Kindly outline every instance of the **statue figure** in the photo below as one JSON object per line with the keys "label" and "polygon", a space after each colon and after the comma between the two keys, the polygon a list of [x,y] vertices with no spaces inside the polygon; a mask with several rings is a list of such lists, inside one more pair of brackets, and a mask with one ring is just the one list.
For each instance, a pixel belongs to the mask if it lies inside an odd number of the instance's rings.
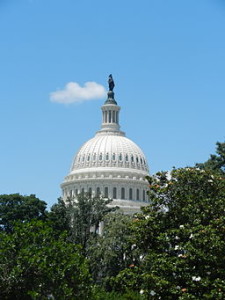
{"label": "statue figure", "polygon": [[108,82],[109,86],[109,91],[113,91],[114,85],[115,87],[114,81],[111,73],[109,76]]}

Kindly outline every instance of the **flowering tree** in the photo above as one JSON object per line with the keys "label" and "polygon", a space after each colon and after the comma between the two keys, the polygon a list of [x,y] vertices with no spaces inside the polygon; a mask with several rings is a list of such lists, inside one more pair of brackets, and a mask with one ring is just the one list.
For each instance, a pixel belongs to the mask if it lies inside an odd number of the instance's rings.
{"label": "flowering tree", "polygon": [[154,178],[149,176],[149,195],[152,201],[151,205],[143,209],[141,213],[133,220],[134,244],[140,253],[140,259],[137,264],[122,271],[113,282],[115,289],[120,290],[132,289],[140,292],[145,299],[225,299],[225,183],[224,178],[219,175],[214,175],[209,171],[191,168],[173,170],[169,175],[165,173],[158,173]]}

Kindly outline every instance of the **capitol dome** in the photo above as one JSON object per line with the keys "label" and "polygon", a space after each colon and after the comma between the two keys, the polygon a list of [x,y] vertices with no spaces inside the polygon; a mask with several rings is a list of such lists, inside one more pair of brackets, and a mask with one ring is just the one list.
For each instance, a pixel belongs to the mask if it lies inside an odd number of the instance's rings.
{"label": "capitol dome", "polygon": [[94,196],[101,196],[113,199],[111,206],[119,206],[125,213],[131,213],[139,211],[140,207],[148,204],[148,197],[146,193],[148,189],[148,184],[145,178],[149,173],[147,161],[143,151],[131,140],[126,137],[124,132],[120,131],[119,120],[119,116],[120,108],[114,98],[114,93],[112,87],[108,93],[108,97],[102,108],[102,124],[101,129],[97,132],[93,138],[84,143],[78,151],[75,156],[69,173],[62,184],[63,197],[66,201],[66,197],[76,197],[78,194],[87,192]]}

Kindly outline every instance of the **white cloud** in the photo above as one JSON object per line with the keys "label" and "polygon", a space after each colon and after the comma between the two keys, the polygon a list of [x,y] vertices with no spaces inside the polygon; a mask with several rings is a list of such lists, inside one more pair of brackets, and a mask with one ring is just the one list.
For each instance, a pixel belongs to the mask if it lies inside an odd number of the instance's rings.
{"label": "white cloud", "polygon": [[106,92],[105,88],[101,85],[95,82],[86,82],[83,87],[78,84],[79,83],[74,82],[71,82],[67,83],[64,89],[55,91],[55,92],[50,93],[50,99],[52,102],[56,102],[66,104],[81,102],[88,101],[88,100],[101,99],[106,96]]}

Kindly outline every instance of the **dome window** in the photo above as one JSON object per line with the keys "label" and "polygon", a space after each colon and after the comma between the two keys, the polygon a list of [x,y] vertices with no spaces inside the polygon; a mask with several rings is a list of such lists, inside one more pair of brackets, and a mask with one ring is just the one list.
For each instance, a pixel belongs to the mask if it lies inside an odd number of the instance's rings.
{"label": "dome window", "polygon": [[115,186],[113,189],[113,199],[117,199],[117,188]]}
{"label": "dome window", "polygon": [[131,157],[131,162],[134,162],[134,158],[132,154]]}
{"label": "dome window", "polygon": [[87,159],[87,161],[90,161],[90,154],[88,154]]}
{"label": "dome window", "polygon": [[147,200],[145,198],[145,190],[143,190],[143,201]]}
{"label": "dome window", "polygon": [[108,198],[108,187],[105,187],[104,193],[104,197],[107,198]]}
{"label": "dome window", "polygon": [[92,196],[92,188],[89,188],[89,192],[88,190],[89,196]]}
{"label": "dome window", "polygon": [[121,189],[121,199],[123,199],[124,201],[125,197],[125,188],[123,186]]}
{"label": "dome window", "polygon": [[106,160],[109,160],[109,153],[106,153]]}
{"label": "dome window", "polygon": [[119,161],[122,161],[122,154],[120,152],[119,157]]}
{"label": "dome window", "polygon": [[112,157],[112,161],[113,159],[115,162],[116,157],[115,153],[113,153]]}
{"label": "dome window", "polygon": [[139,160],[137,156],[136,158],[136,162],[139,163]]}
{"label": "dome window", "polygon": [[142,157],[141,159],[140,157],[141,165],[143,162]]}
{"label": "dome window", "polygon": [[133,194],[132,191],[133,193],[132,188],[130,188],[129,191],[129,200],[132,200],[133,199],[133,195],[131,194]]}
{"label": "dome window", "polygon": [[100,197],[100,189],[101,188],[97,187],[96,192],[96,196],[99,197]]}
{"label": "dome window", "polygon": [[85,155],[83,155],[83,157],[82,161],[86,160],[85,159]]}
{"label": "dome window", "polygon": [[97,160],[96,159],[96,153],[94,153],[93,156],[93,161]]}
{"label": "dome window", "polygon": [[138,201],[139,199],[139,189],[137,189],[136,193],[136,197]]}
{"label": "dome window", "polygon": [[125,160],[128,161],[128,155],[126,153]]}
{"label": "dome window", "polygon": [[102,160],[102,153],[100,153],[99,158],[99,160]]}

